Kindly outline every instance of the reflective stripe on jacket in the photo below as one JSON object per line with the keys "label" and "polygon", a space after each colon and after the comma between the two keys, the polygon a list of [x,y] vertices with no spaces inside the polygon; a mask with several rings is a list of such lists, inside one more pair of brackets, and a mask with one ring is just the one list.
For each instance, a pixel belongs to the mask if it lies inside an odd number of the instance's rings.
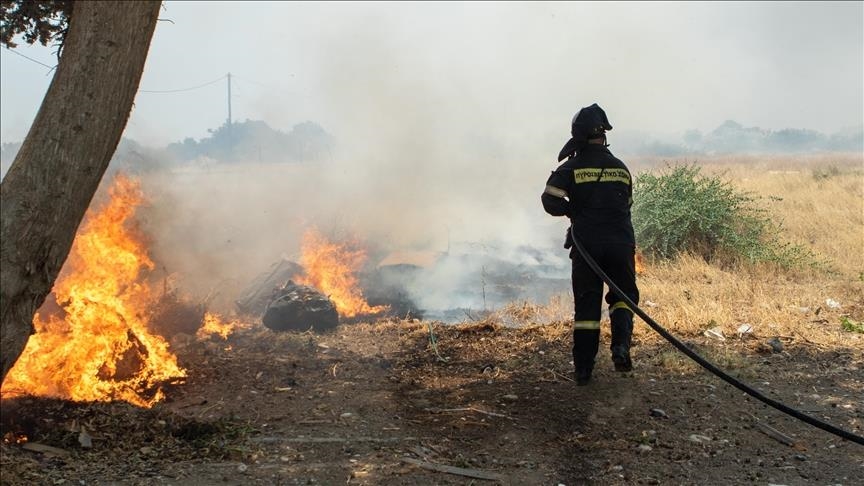
{"label": "reflective stripe on jacket", "polygon": [[630,208],[632,204],[632,177],[625,164],[614,156],[605,146],[598,144],[589,144],[578,153],[566,161],[551,174],[541,198],[545,211],[554,216],[568,216],[577,236],[603,242],[636,244],[631,219]]}

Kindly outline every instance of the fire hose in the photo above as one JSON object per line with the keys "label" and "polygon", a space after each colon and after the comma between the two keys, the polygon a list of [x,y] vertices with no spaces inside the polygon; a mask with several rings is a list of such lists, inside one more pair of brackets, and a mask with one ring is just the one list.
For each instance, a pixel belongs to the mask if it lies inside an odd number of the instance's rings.
{"label": "fire hose", "polygon": [[645,321],[648,325],[676,348],[688,357],[713,374],[752,397],[784,413],[804,422],[847,440],[864,446],[864,437],[842,429],[801,412],[766,396],[757,390],[733,377],[702,357],[671,334],[664,328],[656,322],[625,294],[621,290],[606,274],[591,257],[582,245],[571,227],[570,232],[574,245],[579,253],[590,267],[609,287],[616,295],[626,303],[633,312]]}

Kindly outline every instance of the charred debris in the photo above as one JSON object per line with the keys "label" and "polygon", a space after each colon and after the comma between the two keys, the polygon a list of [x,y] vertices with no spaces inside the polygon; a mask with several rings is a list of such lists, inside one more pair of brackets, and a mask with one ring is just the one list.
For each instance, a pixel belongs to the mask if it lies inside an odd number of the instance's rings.
{"label": "charred debris", "polygon": [[313,329],[318,332],[332,329],[341,322],[348,323],[378,319],[429,319],[447,322],[462,322],[467,315],[489,311],[515,301],[526,300],[543,303],[553,296],[569,290],[569,264],[560,258],[560,252],[547,251],[525,246],[510,249],[480,244],[466,246],[458,251],[438,252],[392,253],[357,275],[363,296],[371,307],[383,307],[387,310],[374,314],[359,315],[349,318],[339,316],[328,297],[313,287],[296,283],[297,278],[305,273],[302,265],[287,259],[277,261],[247,284],[235,299],[236,310],[243,316],[262,321],[265,326],[276,331]]}

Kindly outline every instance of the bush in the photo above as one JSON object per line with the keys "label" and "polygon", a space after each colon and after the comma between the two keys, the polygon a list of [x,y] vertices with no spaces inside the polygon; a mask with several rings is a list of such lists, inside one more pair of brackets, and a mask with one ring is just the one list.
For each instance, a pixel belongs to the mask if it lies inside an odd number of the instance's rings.
{"label": "bush", "polygon": [[633,222],[638,244],[644,253],[667,260],[684,251],[699,255],[709,262],[732,263],[743,260],[751,263],[772,262],[784,267],[790,267],[816,264],[812,252],[802,247],[781,242],[778,237],[781,227],[770,220],[764,209],[758,208],[752,195],[736,191],[728,182],[716,177],[702,175],[696,165],[670,166],[661,174],[645,173],[637,176],[634,186]]}
{"label": "bush", "polygon": [[864,334],[864,323],[852,320],[844,315],[841,319],[841,326],[844,331]]}
{"label": "bush", "polygon": [[823,180],[838,176],[842,173],[836,165],[832,165],[825,168],[819,168],[813,170],[813,178],[817,180]]}

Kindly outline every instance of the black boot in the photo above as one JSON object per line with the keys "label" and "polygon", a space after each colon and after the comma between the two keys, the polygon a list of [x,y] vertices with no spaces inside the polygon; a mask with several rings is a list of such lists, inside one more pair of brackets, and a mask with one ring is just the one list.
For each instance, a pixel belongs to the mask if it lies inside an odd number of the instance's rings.
{"label": "black boot", "polygon": [[629,349],[622,346],[612,347],[612,360],[614,365],[615,371],[622,372],[627,372],[632,371],[632,361],[630,356]]}
{"label": "black boot", "polygon": [[573,361],[575,369],[576,384],[582,386],[587,385],[590,380],[594,365],[595,359],[599,346],[599,330],[596,329],[588,330],[579,329],[574,331]]}
{"label": "black boot", "polygon": [[591,379],[591,375],[592,371],[590,370],[583,369],[575,371],[575,377],[577,386],[583,386],[588,385]]}
{"label": "black boot", "polygon": [[630,355],[630,348],[633,324],[633,314],[627,309],[617,309],[612,313],[611,320],[612,341],[610,348],[614,365],[616,371],[623,372],[627,372],[632,371],[632,361]]}

